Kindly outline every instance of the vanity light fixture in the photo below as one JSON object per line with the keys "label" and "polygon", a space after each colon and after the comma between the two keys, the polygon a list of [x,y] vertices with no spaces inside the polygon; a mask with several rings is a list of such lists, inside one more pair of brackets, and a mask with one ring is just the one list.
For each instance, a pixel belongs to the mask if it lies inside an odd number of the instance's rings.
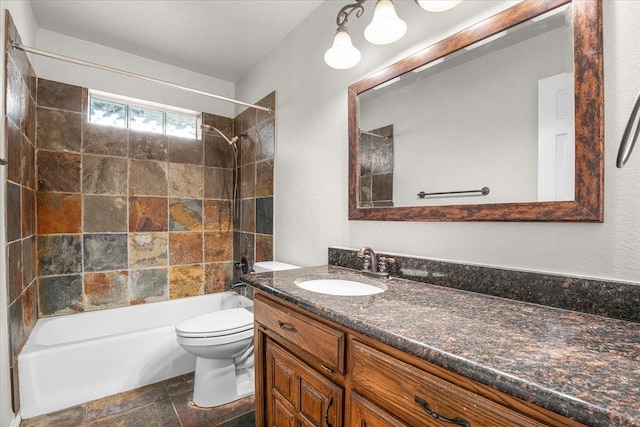
{"label": "vanity light fixture", "polygon": [[391,0],[378,0],[375,7],[372,21],[365,29],[364,33],[365,39],[371,43],[381,45],[392,43],[402,38],[406,32],[407,26],[405,22],[397,16]]}
{"label": "vanity light fixture", "polygon": [[462,0],[415,0],[424,10],[431,12],[440,12],[448,10],[456,6],[462,2]]}
{"label": "vanity light fixture", "polygon": [[[354,11],[357,18],[361,17],[364,12],[364,3],[368,0],[356,0],[356,3],[346,5],[339,11],[336,21],[338,26],[332,47],[327,50],[324,56],[325,62],[334,69],[347,69],[357,65],[361,58],[360,51],[354,47],[346,26],[349,17]],[[392,0],[377,0],[372,21],[365,29],[364,34],[366,40],[374,44],[390,44],[402,38],[406,32],[407,26],[405,22],[397,16]],[[450,9],[462,2],[462,0],[415,0],[416,4],[425,10],[433,12],[438,12]]]}
{"label": "vanity light fixture", "polygon": [[475,49],[483,45],[487,44],[496,40],[506,35],[507,34],[507,30],[500,32],[484,39],[465,47],[464,49],[468,51]]}

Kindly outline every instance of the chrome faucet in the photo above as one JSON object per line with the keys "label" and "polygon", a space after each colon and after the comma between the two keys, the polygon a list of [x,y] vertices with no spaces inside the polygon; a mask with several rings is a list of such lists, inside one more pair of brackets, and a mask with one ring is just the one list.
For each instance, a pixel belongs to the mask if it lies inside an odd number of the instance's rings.
{"label": "chrome faucet", "polygon": [[358,252],[358,258],[364,260],[363,271],[367,271],[373,273],[378,273],[378,261],[376,253],[370,247],[364,246]]}

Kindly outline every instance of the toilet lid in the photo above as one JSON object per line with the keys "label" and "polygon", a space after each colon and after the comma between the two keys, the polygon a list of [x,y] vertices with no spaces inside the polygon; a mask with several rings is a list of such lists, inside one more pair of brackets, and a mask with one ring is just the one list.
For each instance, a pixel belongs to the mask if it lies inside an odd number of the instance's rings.
{"label": "toilet lid", "polygon": [[192,337],[207,336],[205,337],[228,335],[246,331],[253,328],[253,313],[243,308],[230,309],[213,312],[191,318],[176,325],[175,329],[178,334],[185,337]]}

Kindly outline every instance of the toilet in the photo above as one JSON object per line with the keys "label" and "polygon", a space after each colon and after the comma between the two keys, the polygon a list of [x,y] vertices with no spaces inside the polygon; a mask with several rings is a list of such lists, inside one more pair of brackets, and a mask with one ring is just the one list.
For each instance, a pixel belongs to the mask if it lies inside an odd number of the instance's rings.
{"label": "toilet", "polygon": [[[213,407],[225,404],[253,394],[255,389],[254,377],[253,336],[253,312],[246,308],[233,308],[200,315],[179,323],[175,327],[177,342],[186,351],[196,356],[193,402],[198,407]],[[256,272],[263,272],[292,269],[299,267],[289,264],[271,261],[253,265]]]}

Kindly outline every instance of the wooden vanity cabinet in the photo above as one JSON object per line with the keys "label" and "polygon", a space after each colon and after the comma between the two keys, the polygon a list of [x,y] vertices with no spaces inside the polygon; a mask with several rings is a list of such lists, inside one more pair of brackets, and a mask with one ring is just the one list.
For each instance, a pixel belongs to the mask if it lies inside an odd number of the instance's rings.
{"label": "wooden vanity cabinet", "polygon": [[449,426],[474,427],[529,427],[550,426],[577,427],[581,424],[429,363],[314,315],[257,290],[254,295],[256,392],[256,426],[261,427],[424,427],[445,427]]}
{"label": "wooden vanity cabinet", "polygon": [[255,340],[256,376],[256,425],[272,427],[342,427],[344,419],[344,382],[346,333],[297,311],[279,304],[259,293],[254,293]]}
{"label": "wooden vanity cabinet", "polygon": [[267,426],[331,426],[338,427],[342,426],[343,394],[343,389],[308,366],[300,361],[273,341],[267,338],[266,345],[266,388],[268,397],[266,402]]}

